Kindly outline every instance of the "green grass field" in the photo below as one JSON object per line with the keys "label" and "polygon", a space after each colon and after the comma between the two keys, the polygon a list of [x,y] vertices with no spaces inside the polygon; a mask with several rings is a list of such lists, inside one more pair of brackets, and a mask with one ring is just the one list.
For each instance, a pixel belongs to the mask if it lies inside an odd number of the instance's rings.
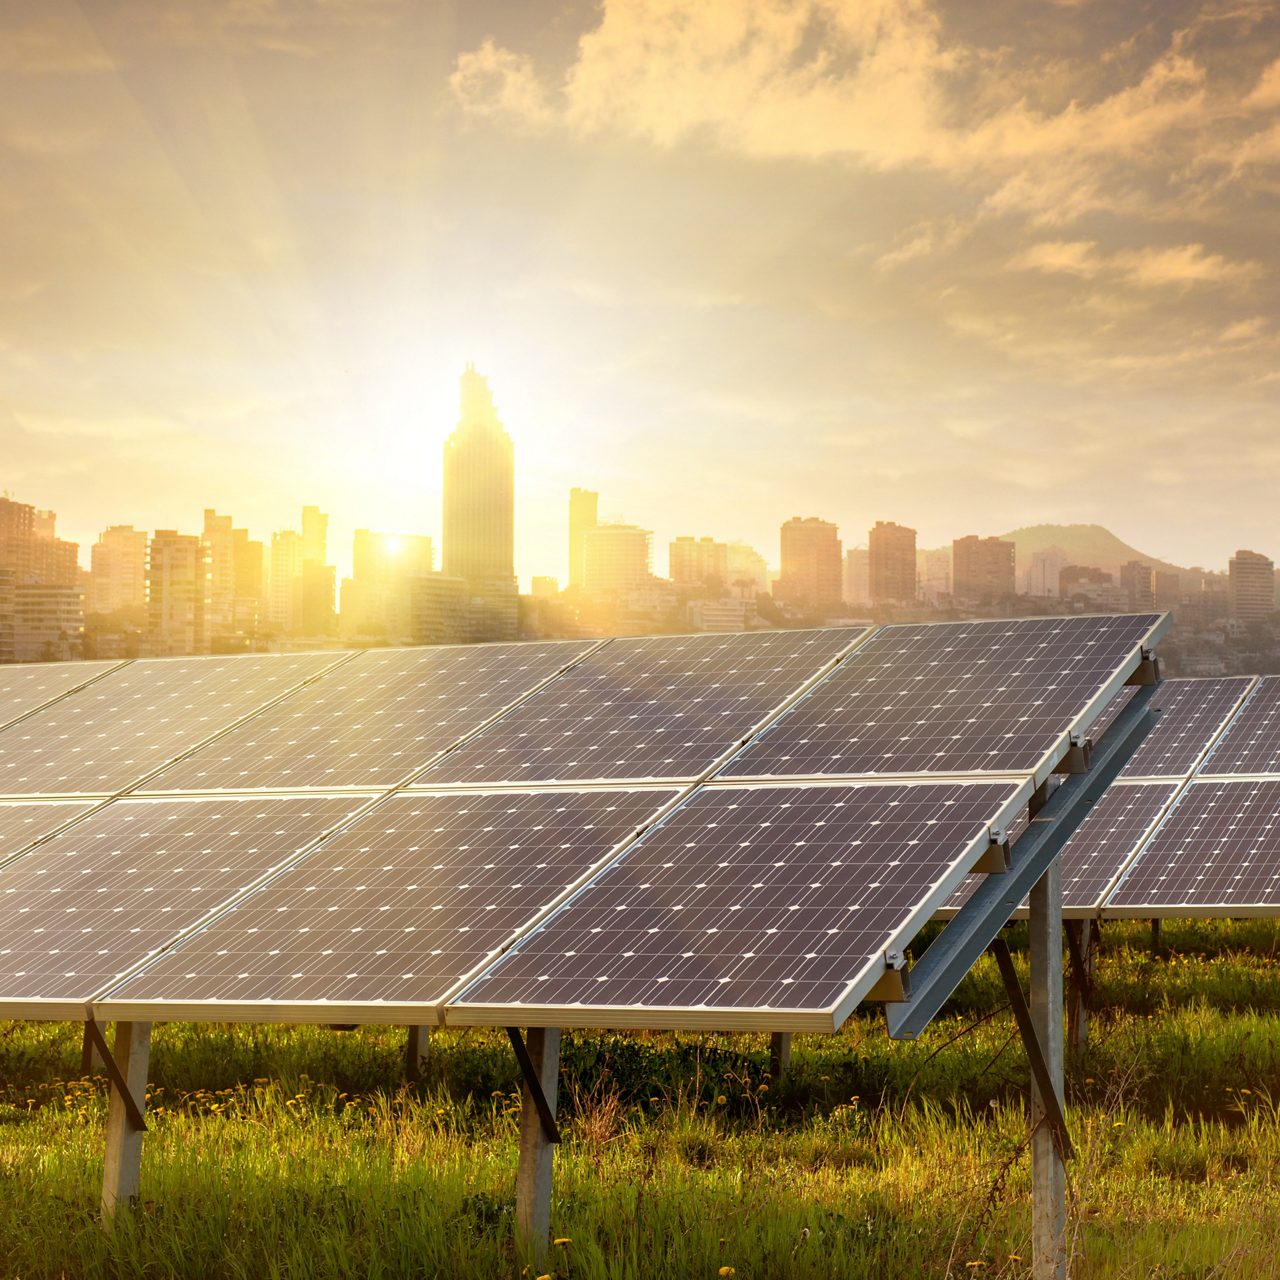
{"label": "green grass field", "polygon": [[[404,1031],[168,1025],[154,1029],[142,1201],[105,1234],[97,1223],[106,1104],[103,1078],[79,1079],[80,1029],[71,1025],[0,1024],[0,1277],[129,1277],[519,1277],[511,1243],[519,1076],[502,1032],[437,1032],[427,1077],[409,1089],[401,1083]],[[1025,1063],[993,961],[985,958],[921,1042],[890,1043],[877,1014],[858,1016],[836,1037],[798,1037],[788,1080],[770,1088],[764,1036],[565,1034],[561,1090],[565,1140],[557,1155],[553,1256],[546,1269],[556,1277],[849,1277],[1027,1276],[1030,1263]],[[1145,924],[1106,926],[1090,1053],[1068,1067],[1069,1117],[1079,1156],[1069,1169],[1074,1277],[1280,1277],[1280,930],[1270,922],[1165,924],[1165,956],[1153,958]]]}

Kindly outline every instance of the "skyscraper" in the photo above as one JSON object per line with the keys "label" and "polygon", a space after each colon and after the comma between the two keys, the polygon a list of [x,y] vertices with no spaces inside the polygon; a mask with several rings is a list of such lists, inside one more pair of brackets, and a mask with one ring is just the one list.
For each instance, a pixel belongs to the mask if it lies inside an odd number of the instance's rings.
{"label": "skyscraper", "polygon": [[569,504],[569,575],[568,584],[571,589],[585,589],[585,540],[587,531],[598,524],[598,506],[599,496],[597,492],[575,487],[570,489]]}
{"label": "skyscraper", "polygon": [[461,379],[461,408],[459,424],[444,446],[442,574],[465,581],[474,623],[472,637],[477,640],[515,639],[518,625],[518,608],[514,570],[514,463],[512,442],[501,424],[486,380],[469,361]]}
{"label": "skyscraper", "polygon": [[147,533],[130,525],[108,527],[91,549],[91,566],[85,610],[95,613],[109,613],[122,609],[140,609],[146,606]]}
{"label": "skyscraper", "polygon": [[442,568],[445,575],[461,578],[472,584],[514,578],[514,467],[512,442],[498,418],[488,383],[469,362],[461,378],[461,413],[457,428],[446,442],[444,452],[443,527]]}
{"label": "skyscraper", "polygon": [[891,522],[877,521],[868,538],[870,589],[873,603],[913,603],[916,598],[916,530]]}
{"label": "skyscraper", "polygon": [[208,645],[208,631],[205,605],[207,564],[205,547],[200,536],[178,534],[175,530],[157,530],[151,539],[147,572],[150,652],[157,656],[189,655],[206,652]]}
{"label": "skyscraper", "polygon": [[1016,590],[1016,543],[996,537],[981,538],[976,535],[969,535],[952,541],[953,584],[952,592],[957,600],[969,603],[989,603],[1013,596]]}
{"label": "skyscraper", "polygon": [[841,544],[836,524],[813,517],[794,517],[780,527],[781,572],[773,591],[775,599],[799,609],[821,612],[838,612],[843,592],[842,573],[843,561]]}
{"label": "skyscraper", "polygon": [[1241,549],[1229,560],[1229,577],[1228,598],[1231,617],[1243,623],[1263,621],[1276,610],[1276,597],[1274,565],[1271,559],[1259,553]]}

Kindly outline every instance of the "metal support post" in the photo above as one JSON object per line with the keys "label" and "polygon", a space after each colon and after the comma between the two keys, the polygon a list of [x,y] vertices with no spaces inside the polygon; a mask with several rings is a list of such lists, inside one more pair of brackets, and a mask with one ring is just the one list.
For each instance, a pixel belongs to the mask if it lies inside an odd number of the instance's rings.
{"label": "metal support post", "polygon": [[559,1070],[560,1034],[559,1028],[530,1028],[527,1033],[527,1044],[515,1028],[507,1028],[522,1071],[523,1080],[516,1204],[516,1226],[517,1246],[522,1257],[539,1270],[549,1245],[554,1147],[560,1141],[555,1119]]}
{"label": "metal support post", "polygon": [[405,1080],[410,1083],[418,1081],[422,1076],[429,1054],[430,1027],[421,1025],[407,1027],[405,1070]]}
{"label": "metal support post", "polygon": [[1151,946],[1153,955],[1158,956],[1161,952],[1163,947],[1162,936],[1162,920],[1154,917],[1151,921]]}
{"label": "metal support post", "polygon": [[1056,859],[1030,893],[1030,1013],[1034,1034],[1042,1048],[1048,1080],[1032,1078],[1032,1186],[1033,1280],[1065,1280],[1067,1273],[1065,1160],[1071,1153],[1063,1116],[1064,1062],[1062,956],[1062,893],[1060,859]]}
{"label": "metal support post", "polygon": [[1069,976],[1067,1010],[1067,1035],[1069,1052],[1074,1056],[1080,1055],[1087,1049],[1090,1011],[1093,1005],[1097,942],[1097,935],[1095,923],[1089,920],[1064,921],[1069,961]]}
{"label": "metal support post", "polygon": [[784,1032],[776,1032],[771,1035],[769,1075],[771,1080],[775,1085],[781,1082],[789,1069],[792,1051],[792,1033]]}
{"label": "metal support post", "polygon": [[[91,1075],[96,1067],[102,1065],[102,1058],[99,1052],[94,1038],[90,1031],[87,1021],[83,1029],[80,1074],[82,1078]],[[99,1039],[101,1034],[99,1027]]]}
{"label": "metal support post", "polygon": [[94,1040],[112,1083],[106,1129],[106,1147],[101,1204],[103,1226],[110,1226],[118,1205],[133,1200],[139,1193],[142,1139],[146,1128],[144,1116],[151,1024],[142,1022],[117,1022],[113,1052],[109,1050],[96,1023],[86,1022],[86,1031]]}

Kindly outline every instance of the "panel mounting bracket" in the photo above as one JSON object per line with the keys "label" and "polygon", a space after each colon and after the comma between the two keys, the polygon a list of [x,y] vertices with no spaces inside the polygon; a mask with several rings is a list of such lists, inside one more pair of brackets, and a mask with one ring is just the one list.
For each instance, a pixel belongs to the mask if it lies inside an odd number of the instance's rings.
{"label": "panel mounting bracket", "polygon": [[1154,651],[1148,648],[1143,648],[1141,652],[1141,660],[1138,666],[1126,681],[1126,686],[1146,686],[1158,684],[1160,680],[1159,660]]}
{"label": "panel mounting bracket", "polygon": [[1044,873],[1149,732],[1159,714],[1149,707],[1157,686],[1139,689],[1092,754],[1090,772],[1068,776],[1037,808],[1033,797],[1032,820],[1011,849],[1012,868],[1003,874],[986,876],[964,905],[944,927],[911,971],[911,991],[907,1000],[885,1006],[888,1031],[893,1038],[916,1038],[925,1028]]}
{"label": "panel mounting bracket", "polygon": [[523,1037],[517,1028],[510,1027],[506,1029],[525,1083],[536,1108],[545,1138],[549,1143],[558,1144],[561,1140],[555,1117],[539,1080],[538,1073]]}
{"label": "panel mounting bracket", "polygon": [[1055,773],[1071,775],[1085,774],[1090,770],[1093,745],[1089,739],[1082,737],[1078,732],[1072,732],[1068,751],[1054,768]]}
{"label": "panel mounting bracket", "polygon": [[138,1132],[147,1132],[147,1127],[143,1115],[129,1087],[112,1051],[108,1046],[99,1024],[93,1018],[85,1021],[85,1035],[93,1045],[102,1061],[104,1070],[119,1096],[130,1127]]}

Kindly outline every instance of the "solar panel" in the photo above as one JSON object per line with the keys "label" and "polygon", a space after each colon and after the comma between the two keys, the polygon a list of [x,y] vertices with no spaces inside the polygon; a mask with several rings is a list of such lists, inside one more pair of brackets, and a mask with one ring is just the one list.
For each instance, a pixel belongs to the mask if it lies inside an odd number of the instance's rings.
{"label": "solar panel", "polygon": [[418,785],[660,780],[697,779],[864,633],[860,628],[619,639],[610,643],[425,773]]}
{"label": "solar panel", "polygon": [[220,905],[341,821],[364,802],[358,797],[260,797],[193,800],[119,800],[0,868],[0,1009],[15,1005],[26,1016],[46,1005],[43,1016],[84,1016],[65,1012],[168,943]]}
{"label": "solar panel", "polygon": [[[104,1011],[156,1000],[189,1016],[227,1018],[237,1004],[246,1015],[262,1018],[266,1001],[278,1019],[282,1006],[324,1002],[327,1006],[360,1007],[349,1015],[368,1021],[370,1004],[434,1006],[459,983],[677,795],[675,790],[595,790],[510,793],[398,794],[372,811],[111,994]],[[374,1011],[377,1021],[395,1017]]]}
{"label": "solar panel", "polygon": [[92,808],[92,802],[47,801],[22,803],[0,803],[0,866],[25,848]]}
{"label": "solar panel", "polygon": [[164,771],[143,788],[148,792],[278,788],[307,789],[390,787],[410,776],[447,748],[590,649],[596,642],[563,642],[387,649],[366,651]]}
{"label": "solar panel", "polygon": [[1280,773],[1280,677],[1262,677],[1208,757],[1199,772],[1205,776],[1240,775]]}
{"label": "solar panel", "polygon": [[1051,756],[1065,752],[1067,731],[1086,728],[1138,663],[1140,647],[1151,643],[1167,624],[1159,614],[1109,617],[1076,617],[911,625],[883,627],[721,771],[724,777],[850,776],[1047,772]]}
{"label": "solar panel", "polygon": [[834,1029],[883,973],[885,953],[905,931],[917,929],[988,846],[991,826],[1003,823],[1031,792],[1027,781],[703,787],[496,963],[446,1009],[446,1021],[453,1023]]}
{"label": "solar panel", "polygon": [[[1252,677],[1165,680],[1155,694],[1151,706],[1163,712],[1121,773],[1120,778],[1161,777],[1187,777],[1210,748],[1252,684]],[[1096,742],[1137,690],[1127,688],[1111,702],[1095,724],[1092,736]]]}
{"label": "solar panel", "polygon": [[298,684],[331,666],[339,657],[333,653],[135,660],[0,733],[0,795],[81,794],[111,795],[145,778],[151,771]]}
{"label": "solar panel", "polygon": [[1193,782],[1184,789],[1168,815],[1140,853],[1105,904],[1104,915],[1230,915],[1275,914],[1280,907],[1280,781]]}
{"label": "solar panel", "polygon": [[120,664],[115,662],[56,662],[0,665],[0,727],[5,725],[78,688]]}

